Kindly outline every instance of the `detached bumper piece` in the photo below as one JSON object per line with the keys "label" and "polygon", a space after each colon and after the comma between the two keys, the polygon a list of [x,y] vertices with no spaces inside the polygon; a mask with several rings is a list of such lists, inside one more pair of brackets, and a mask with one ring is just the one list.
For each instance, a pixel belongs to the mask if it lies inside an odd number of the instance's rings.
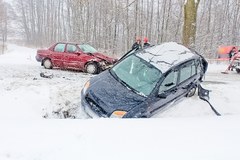
{"label": "detached bumper piece", "polygon": [[210,90],[204,89],[199,83],[198,88],[198,97],[199,95],[200,99],[204,99],[209,100],[209,94]]}
{"label": "detached bumper piece", "polygon": [[199,83],[198,88],[198,94],[199,98],[207,102],[211,108],[214,113],[218,116],[221,116],[221,114],[217,112],[217,110],[213,107],[209,101],[210,97],[209,99],[209,94],[210,90],[204,89]]}

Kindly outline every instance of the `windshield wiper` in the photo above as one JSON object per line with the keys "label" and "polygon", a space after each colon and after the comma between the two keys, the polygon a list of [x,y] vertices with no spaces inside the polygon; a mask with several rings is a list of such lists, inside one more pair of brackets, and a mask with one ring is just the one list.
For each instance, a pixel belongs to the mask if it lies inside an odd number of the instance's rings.
{"label": "windshield wiper", "polygon": [[112,76],[118,81],[124,85],[124,86],[129,87],[126,83],[127,82],[122,81],[112,69],[109,70]]}
{"label": "windshield wiper", "polygon": [[118,80],[119,78],[116,74],[112,69],[111,69],[109,69],[110,74],[117,80],[120,81]]}

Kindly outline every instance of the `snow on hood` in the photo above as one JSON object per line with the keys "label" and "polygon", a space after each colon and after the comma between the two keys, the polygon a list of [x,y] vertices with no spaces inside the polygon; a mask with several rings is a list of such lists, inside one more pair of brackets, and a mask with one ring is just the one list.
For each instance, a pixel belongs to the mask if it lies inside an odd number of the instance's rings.
{"label": "snow on hood", "polygon": [[164,73],[165,72],[171,67],[176,64],[180,62],[188,59],[194,56],[195,54],[193,53],[187,48],[182,45],[180,45],[175,42],[167,42],[169,43],[164,43],[160,45],[155,46],[144,50],[144,51],[138,53],[137,56],[149,62]]}

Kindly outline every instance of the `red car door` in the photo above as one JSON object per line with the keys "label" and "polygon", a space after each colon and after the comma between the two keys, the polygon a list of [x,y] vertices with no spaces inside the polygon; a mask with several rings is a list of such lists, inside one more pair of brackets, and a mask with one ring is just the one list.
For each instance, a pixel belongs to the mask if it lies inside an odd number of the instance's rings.
{"label": "red car door", "polygon": [[58,43],[58,45],[57,43],[51,52],[51,59],[54,66],[57,67],[63,68],[64,54],[66,44],[62,43]]}
{"label": "red car door", "polygon": [[67,45],[64,57],[64,67],[67,68],[72,68],[77,69],[84,70],[84,64],[86,63],[82,58],[82,54],[78,52],[78,49],[76,45],[72,44],[67,44]]}

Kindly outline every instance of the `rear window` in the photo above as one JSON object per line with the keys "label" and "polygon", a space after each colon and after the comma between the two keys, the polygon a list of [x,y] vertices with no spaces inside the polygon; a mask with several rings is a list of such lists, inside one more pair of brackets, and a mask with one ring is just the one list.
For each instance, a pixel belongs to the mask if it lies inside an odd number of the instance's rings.
{"label": "rear window", "polygon": [[185,65],[181,68],[180,73],[180,77],[179,81],[180,83],[186,80],[196,74],[196,66],[193,60],[192,62]]}
{"label": "rear window", "polygon": [[55,52],[64,52],[65,46],[65,44],[57,44],[54,49]]}

